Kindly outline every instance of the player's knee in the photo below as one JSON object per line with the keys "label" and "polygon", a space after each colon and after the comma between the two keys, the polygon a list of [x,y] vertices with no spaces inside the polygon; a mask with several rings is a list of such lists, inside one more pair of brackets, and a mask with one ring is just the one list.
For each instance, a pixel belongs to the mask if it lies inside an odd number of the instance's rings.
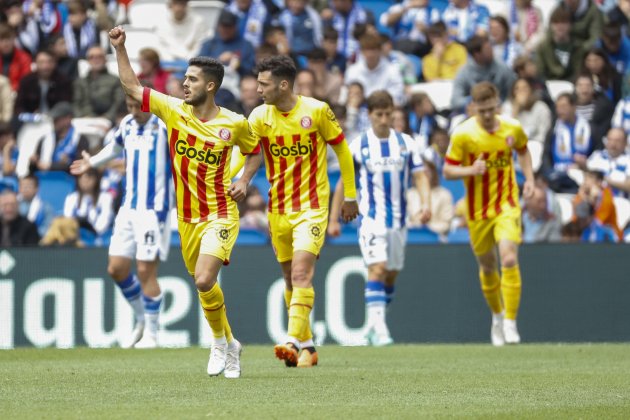
{"label": "player's knee", "polygon": [[377,263],[369,266],[368,271],[369,271],[368,275],[370,280],[380,280],[384,281],[385,280],[387,276],[387,272],[386,265],[385,263]]}
{"label": "player's knee", "polygon": [[501,263],[502,267],[510,268],[515,266],[518,264],[517,257],[515,253],[507,253],[503,255],[502,254]]}
{"label": "player's knee", "polygon": [[198,290],[203,292],[208,291],[213,287],[216,282],[216,278],[214,278],[206,273],[195,273],[195,285]]}
{"label": "player's knee", "polygon": [[112,263],[109,263],[107,269],[108,273],[111,277],[112,278],[117,281],[123,281],[128,275],[128,274],[124,268]]}
{"label": "player's knee", "polygon": [[292,285],[299,287],[310,287],[311,281],[311,271],[305,267],[297,266],[292,269],[291,276],[291,281]]}

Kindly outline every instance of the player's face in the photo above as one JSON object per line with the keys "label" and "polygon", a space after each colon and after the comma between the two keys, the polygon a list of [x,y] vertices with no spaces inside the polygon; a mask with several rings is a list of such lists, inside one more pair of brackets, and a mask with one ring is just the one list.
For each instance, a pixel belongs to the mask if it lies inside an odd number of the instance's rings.
{"label": "player's face", "polygon": [[128,112],[132,115],[135,121],[140,125],[145,124],[149,119],[151,115],[150,113],[146,113],[141,111],[141,104],[138,102],[130,98],[126,98],[126,104]]}
{"label": "player's face", "polygon": [[213,82],[207,81],[200,67],[190,66],[186,71],[183,84],[184,92],[184,103],[194,106],[198,106],[204,103],[208,97],[208,84]]}
{"label": "player's face", "polygon": [[393,116],[394,110],[391,106],[386,108],[376,108],[370,111],[368,115],[371,123],[372,128],[377,135],[384,135],[389,132],[389,130],[393,123]]}
{"label": "player's face", "polygon": [[488,131],[493,131],[496,125],[496,116],[498,109],[498,99],[493,98],[483,101],[475,103],[476,114],[479,122],[482,127]]}
{"label": "player's face", "polygon": [[282,83],[286,83],[286,81],[282,81],[279,83],[274,79],[269,71],[267,71],[258,73],[258,86],[257,91],[263,100],[265,104],[273,105],[277,104],[282,95],[281,86]]}

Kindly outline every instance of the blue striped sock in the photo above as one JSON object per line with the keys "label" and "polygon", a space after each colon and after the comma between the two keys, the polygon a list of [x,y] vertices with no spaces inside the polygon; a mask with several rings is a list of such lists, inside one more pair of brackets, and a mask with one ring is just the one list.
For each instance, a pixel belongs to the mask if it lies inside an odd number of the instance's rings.
{"label": "blue striped sock", "polygon": [[162,301],[162,294],[155,297],[150,297],[144,294],[143,293],[142,298],[144,305],[144,309],[146,314],[157,314],[159,313]]}
{"label": "blue striped sock", "polygon": [[135,275],[132,272],[126,279],[121,282],[116,282],[127,301],[131,302],[135,300],[140,298],[142,292],[140,283]]}
{"label": "blue striped sock", "polygon": [[373,306],[385,306],[386,302],[386,296],[385,287],[384,283],[377,281],[372,280],[368,280],[366,284],[365,291],[365,302],[368,307]]}
{"label": "blue striped sock", "polygon": [[394,285],[388,286],[386,285],[384,291],[385,289],[386,297],[386,304],[389,305],[393,299],[394,295],[395,287]]}

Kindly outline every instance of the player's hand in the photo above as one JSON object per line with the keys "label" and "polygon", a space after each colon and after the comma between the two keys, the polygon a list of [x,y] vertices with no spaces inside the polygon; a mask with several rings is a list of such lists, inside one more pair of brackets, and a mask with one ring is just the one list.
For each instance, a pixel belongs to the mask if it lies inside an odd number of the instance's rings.
{"label": "player's hand", "polygon": [[247,183],[241,179],[239,179],[230,185],[228,190],[228,194],[234,201],[239,202],[246,198],[247,188]]}
{"label": "player's hand", "polygon": [[70,173],[76,176],[80,175],[86,172],[91,166],[89,160],[91,155],[86,151],[82,151],[82,159],[76,160],[70,164]]}
{"label": "player's hand", "polygon": [[487,168],[486,165],[486,161],[480,156],[474,162],[472,166],[471,165],[472,174],[473,176],[482,175],[486,172]]}
{"label": "player's hand", "polygon": [[429,208],[422,208],[419,212],[419,219],[422,224],[425,224],[429,222],[432,216],[431,211]]}
{"label": "player's hand", "polygon": [[526,180],[523,185],[523,197],[524,199],[528,199],[532,197],[534,193],[535,185],[535,184],[533,180]]}
{"label": "player's hand", "polygon": [[121,26],[117,26],[115,27],[109,31],[109,36],[111,44],[114,48],[117,48],[124,45],[126,39],[126,35],[124,30]]}
{"label": "player's hand", "polygon": [[336,237],[340,236],[341,232],[341,225],[338,220],[330,220],[328,224],[327,233],[328,235],[332,237]]}
{"label": "player's hand", "polygon": [[344,201],[341,210],[341,216],[343,221],[347,223],[353,220],[357,217],[359,212],[358,205],[357,201]]}

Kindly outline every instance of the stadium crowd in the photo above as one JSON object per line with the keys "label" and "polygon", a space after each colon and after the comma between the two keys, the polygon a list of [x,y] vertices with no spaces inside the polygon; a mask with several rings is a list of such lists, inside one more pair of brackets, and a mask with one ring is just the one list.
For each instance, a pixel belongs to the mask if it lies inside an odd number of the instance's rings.
{"label": "stadium crowd", "polygon": [[[229,2],[182,0],[87,0],[0,0],[0,181],[3,191],[0,202],[0,246],[106,244],[125,183],[124,156],[109,163],[104,170],[92,170],[76,178],[76,185],[57,208],[41,198],[50,172],[68,172],[71,163],[86,151],[93,155],[113,140],[115,130],[127,111],[107,33],[116,24],[126,25],[131,62],[142,84],[179,98],[188,58],[203,54],[219,59],[225,66],[225,80],[216,97],[217,104],[247,116],[260,102],[253,70],[260,59],[279,54],[291,56],[298,68],[295,92],[329,102],[350,142],[368,127],[366,97],[378,89],[388,90],[396,105],[395,129],[411,135],[421,146],[431,185],[432,219],[425,225],[414,219],[409,224],[435,242],[466,242],[465,203],[459,184],[442,180],[442,170],[452,128],[472,114],[470,90],[479,81],[490,81],[498,87],[503,102],[502,113],[520,120],[528,137],[537,181],[535,194],[523,203],[524,242],[566,241],[623,242],[630,215],[630,154],[627,142],[630,134],[630,0],[404,0],[399,3],[386,0],[233,0]],[[243,229],[267,233],[265,176],[262,168],[240,208]],[[329,154],[331,181],[339,178],[334,152]]]}

